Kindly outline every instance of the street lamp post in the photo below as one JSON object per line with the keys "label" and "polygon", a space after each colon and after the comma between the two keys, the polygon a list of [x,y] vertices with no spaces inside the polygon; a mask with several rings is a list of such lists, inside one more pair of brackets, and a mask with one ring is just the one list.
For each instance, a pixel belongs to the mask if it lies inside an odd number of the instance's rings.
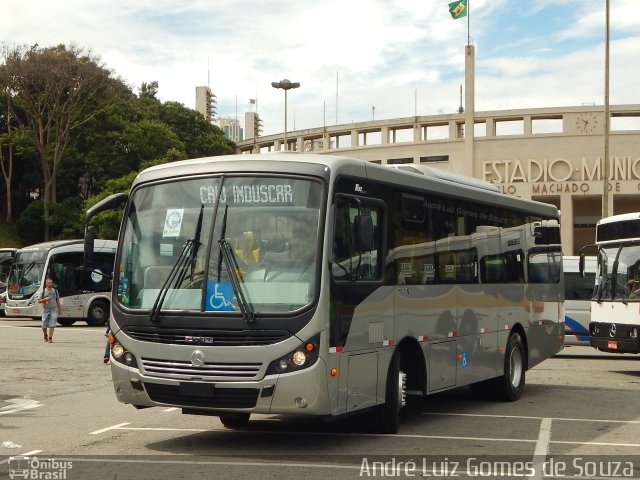
{"label": "street lamp post", "polygon": [[285,94],[284,111],[284,137],[285,151],[288,150],[287,135],[287,91],[290,89],[300,88],[300,82],[292,82],[287,79],[285,79],[278,82],[272,82],[271,84],[273,88],[283,89]]}

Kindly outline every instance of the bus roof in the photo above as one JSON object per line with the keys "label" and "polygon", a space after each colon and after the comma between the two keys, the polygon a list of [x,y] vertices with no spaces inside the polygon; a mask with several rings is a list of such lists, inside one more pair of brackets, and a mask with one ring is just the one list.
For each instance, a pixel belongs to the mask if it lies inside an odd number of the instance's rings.
{"label": "bus roof", "polygon": [[[19,249],[17,253],[33,251],[48,251],[55,248],[78,246],[82,249],[85,241],[81,239],[73,239],[71,240],[60,240],[38,243]],[[94,242],[94,250],[98,250],[104,248],[116,248],[117,242],[113,240],[104,240],[96,239]]]}
{"label": "bus roof", "polygon": [[615,215],[603,218],[597,222],[597,226],[599,225],[617,222],[635,220],[640,220],[640,212],[634,212],[632,213],[627,213]]}
{"label": "bus roof", "polygon": [[[254,172],[293,173],[322,175],[326,178],[339,175],[349,175],[366,178],[376,181],[394,183],[401,186],[433,191],[434,193],[468,199],[471,192],[475,201],[490,204],[496,204],[511,208],[524,210],[534,215],[557,218],[559,210],[553,205],[524,199],[503,193],[487,182],[470,177],[454,174],[444,171],[434,173],[432,169],[427,169],[418,164],[406,164],[404,170],[349,157],[293,152],[270,152],[258,154],[241,154],[199,158],[179,161],[150,167],[139,173],[133,183],[132,188],[142,183],[173,178],[209,175],[213,173],[232,172],[250,173]],[[269,162],[268,168],[265,162]]]}

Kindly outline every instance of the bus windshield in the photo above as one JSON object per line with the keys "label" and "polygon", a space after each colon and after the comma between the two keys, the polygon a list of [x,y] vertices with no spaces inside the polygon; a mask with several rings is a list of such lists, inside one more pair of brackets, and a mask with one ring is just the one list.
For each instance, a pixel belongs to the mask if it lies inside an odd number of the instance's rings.
{"label": "bus windshield", "polygon": [[19,254],[16,261],[11,269],[7,283],[7,290],[10,298],[15,299],[27,298],[33,295],[40,287],[45,263],[42,255],[36,255],[42,252],[33,252],[37,254],[35,255],[30,252],[23,254]]}
{"label": "bus windshield", "polygon": [[594,300],[621,300],[640,301],[640,245],[602,247],[599,251],[599,270],[596,280],[597,285],[594,291]]}
{"label": "bus windshield", "polygon": [[161,310],[175,310],[214,313],[244,313],[247,309],[253,314],[295,311],[310,304],[316,295],[322,187],[318,181],[291,177],[241,176],[224,176],[181,180],[140,187],[132,193],[121,236],[122,242],[118,264],[116,290],[118,303],[128,309],[152,310],[152,320]]}

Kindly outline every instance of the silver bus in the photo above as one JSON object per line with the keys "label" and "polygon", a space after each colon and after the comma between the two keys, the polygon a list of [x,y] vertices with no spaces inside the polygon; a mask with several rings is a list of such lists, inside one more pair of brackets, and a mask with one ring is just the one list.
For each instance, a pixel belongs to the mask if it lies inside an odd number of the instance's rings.
{"label": "silver bus", "polygon": [[52,278],[55,287],[60,295],[61,313],[57,320],[60,325],[71,325],[78,320],[83,320],[91,326],[105,325],[109,317],[111,281],[117,242],[110,240],[95,240],[93,261],[84,268],[84,241],[81,239],[53,241],[36,244],[18,250],[7,281],[5,316],[41,318],[42,306],[37,301],[45,285],[46,278]]}
{"label": "silver bus", "polygon": [[311,154],[275,153],[192,159],[150,168],[138,174],[129,193],[113,194],[87,211],[84,220],[126,202],[120,233],[112,298],[112,375],[118,400],[138,407],[177,406],[186,414],[215,415],[230,429],[245,424],[252,413],[339,417],[359,411],[375,411],[380,432],[396,432],[408,396],[420,397],[465,385],[508,401],[518,400],[525,386],[525,372],[564,347],[562,257],[557,209],[553,206],[501,194],[492,184],[416,166],[392,168],[354,159]]}
{"label": "silver bus", "polygon": [[[627,213],[604,218],[596,223],[597,268],[596,283],[591,302],[591,318],[589,329],[591,345],[601,351],[620,353],[640,353],[640,213]],[[581,259],[581,271],[584,271],[584,261]]]}

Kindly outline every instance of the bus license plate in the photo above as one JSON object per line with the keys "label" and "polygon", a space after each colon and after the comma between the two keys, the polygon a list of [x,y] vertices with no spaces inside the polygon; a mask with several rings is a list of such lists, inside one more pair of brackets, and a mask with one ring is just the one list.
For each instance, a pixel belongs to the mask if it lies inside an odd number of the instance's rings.
{"label": "bus license plate", "polygon": [[610,341],[608,341],[608,349],[615,350],[619,349],[618,348],[618,342],[614,340]]}
{"label": "bus license plate", "polygon": [[179,387],[180,393],[183,395],[195,397],[215,397],[215,386],[212,384],[198,383],[184,382],[180,382]]}

